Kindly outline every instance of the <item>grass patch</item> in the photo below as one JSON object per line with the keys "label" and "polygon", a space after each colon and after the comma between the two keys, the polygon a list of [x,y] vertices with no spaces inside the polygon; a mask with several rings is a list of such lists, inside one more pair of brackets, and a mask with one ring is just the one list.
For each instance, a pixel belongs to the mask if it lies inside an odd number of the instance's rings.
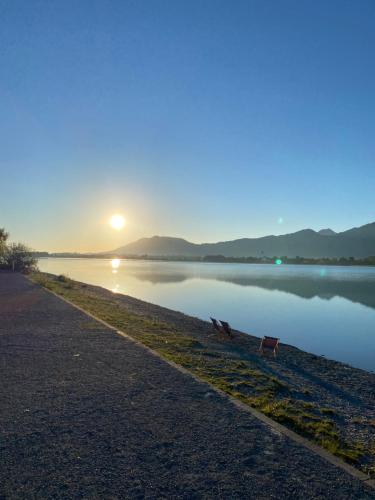
{"label": "grass patch", "polygon": [[330,408],[321,408],[320,410],[322,414],[326,415],[330,415],[332,416],[336,414],[336,411],[334,409]]}

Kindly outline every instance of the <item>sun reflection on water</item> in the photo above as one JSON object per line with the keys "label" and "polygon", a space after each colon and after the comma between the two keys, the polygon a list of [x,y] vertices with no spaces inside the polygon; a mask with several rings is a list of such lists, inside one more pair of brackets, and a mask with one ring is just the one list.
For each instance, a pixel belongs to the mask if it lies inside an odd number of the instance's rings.
{"label": "sun reflection on water", "polygon": [[115,258],[111,260],[111,266],[113,270],[117,270],[120,266],[120,261],[121,263],[120,259],[116,258]]}

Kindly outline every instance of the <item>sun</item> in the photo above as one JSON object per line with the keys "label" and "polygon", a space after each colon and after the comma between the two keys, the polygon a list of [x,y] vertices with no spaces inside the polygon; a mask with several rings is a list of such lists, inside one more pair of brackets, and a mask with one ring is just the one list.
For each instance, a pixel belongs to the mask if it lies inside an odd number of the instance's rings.
{"label": "sun", "polygon": [[110,226],[114,229],[118,231],[124,228],[126,221],[124,217],[122,215],[118,214],[113,214],[115,215],[112,215],[109,221]]}

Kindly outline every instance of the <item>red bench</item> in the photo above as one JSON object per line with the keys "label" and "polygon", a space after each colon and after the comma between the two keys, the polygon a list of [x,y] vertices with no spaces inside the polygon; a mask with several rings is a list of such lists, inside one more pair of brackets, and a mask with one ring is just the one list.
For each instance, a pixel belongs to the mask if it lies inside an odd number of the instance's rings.
{"label": "red bench", "polygon": [[274,357],[278,353],[279,347],[279,338],[264,336],[262,340],[261,341],[259,349],[263,355],[264,353],[264,349],[271,349],[273,352]]}

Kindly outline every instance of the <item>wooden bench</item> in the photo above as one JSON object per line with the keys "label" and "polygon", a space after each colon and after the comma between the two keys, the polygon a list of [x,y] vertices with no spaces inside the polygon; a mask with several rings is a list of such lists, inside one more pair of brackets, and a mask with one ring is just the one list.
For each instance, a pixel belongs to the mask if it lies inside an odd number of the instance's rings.
{"label": "wooden bench", "polygon": [[211,321],[213,325],[214,330],[220,333],[221,331],[222,333],[222,329],[218,321],[214,318],[210,317]]}
{"label": "wooden bench", "polygon": [[229,338],[233,338],[233,333],[229,324],[230,323],[220,320],[220,322],[224,331],[227,335]]}
{"label": "wooden bench", "polygon": [[227,335],[229,338],[233,338],[233,333],[230,326],[228,322],[223,321],[219,321],[214,318],[210,317],[211,321],[213,325],[214,330],[219,333]]}
{"label": "wooden bench", "polygon": [[263,355],[264,353],[264,349],[271,349],[273,352],[274,357],[278,353],[279,347],[279,338],[264,336],[260,343],[259,352],[260,350]]}

